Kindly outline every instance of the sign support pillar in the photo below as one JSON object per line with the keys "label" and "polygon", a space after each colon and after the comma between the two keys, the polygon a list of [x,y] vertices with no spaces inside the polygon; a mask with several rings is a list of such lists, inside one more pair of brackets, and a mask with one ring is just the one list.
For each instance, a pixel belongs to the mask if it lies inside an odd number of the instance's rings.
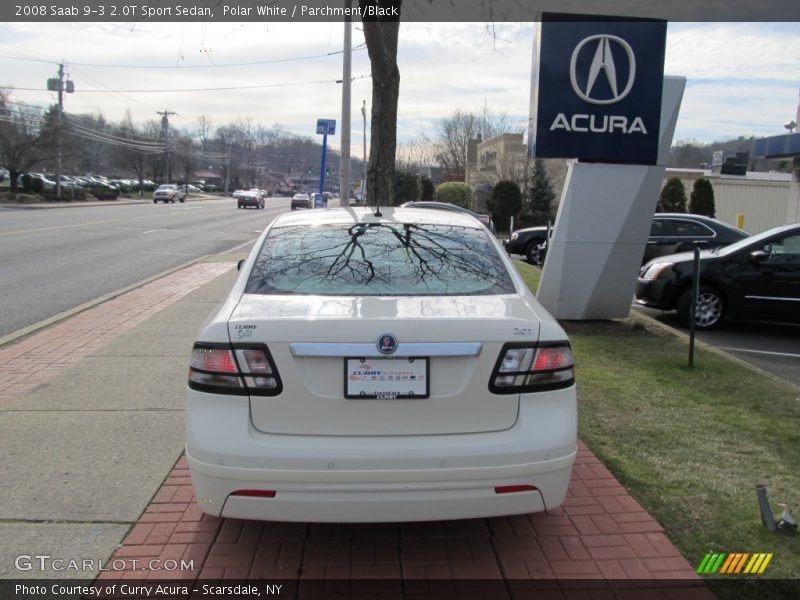
{"label": "sign support pillar", "polygon": [[[655,166],[572,162],[569,169],[540,282],[537,298],[555,318],[579,320],[624,318],[628,316],[639,270],[665,171],[665,166]],[[664,81],[657,165],[664,165],[671,144],[686,80],[678,77],[665,77]]]}

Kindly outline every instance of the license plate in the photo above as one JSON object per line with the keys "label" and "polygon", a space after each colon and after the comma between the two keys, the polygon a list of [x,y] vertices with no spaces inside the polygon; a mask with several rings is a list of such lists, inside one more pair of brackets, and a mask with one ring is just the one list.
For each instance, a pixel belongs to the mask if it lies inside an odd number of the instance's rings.
{"label": "license plate", "polygon": [[417,357],[383,357],[365,358],[345,358],[345,399],[408,399],[429,397],[429,359]]}

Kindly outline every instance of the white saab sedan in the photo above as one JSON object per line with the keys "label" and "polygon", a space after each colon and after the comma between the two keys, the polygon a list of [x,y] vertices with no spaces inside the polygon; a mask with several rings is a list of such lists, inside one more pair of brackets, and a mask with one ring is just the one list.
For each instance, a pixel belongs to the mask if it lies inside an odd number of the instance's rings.
{"label": "white saab sedan", "polygon": [[496,240],[480,222],[468,215],[425,209],[381,208],[356,208],[286,213],[275,220],[259,238],[226,301],[208,318],[194,346],[188,380],[187,452],[197,504],[210,515],[248,519],[313,522],[384,522],[458,519],[543,511],[560,505],[565,497],[576,452],[577,409],[573,359],[567,336],[555,320],[538,304]]}

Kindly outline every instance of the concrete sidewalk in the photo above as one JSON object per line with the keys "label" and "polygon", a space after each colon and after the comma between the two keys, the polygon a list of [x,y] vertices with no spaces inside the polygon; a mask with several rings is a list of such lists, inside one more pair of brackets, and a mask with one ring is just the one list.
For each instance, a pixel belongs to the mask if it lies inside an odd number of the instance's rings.
{"label": "concrete sidewalk", "polygon": [[0,476],[0,578],[48,576],[82,578],[95,575],[81,571],[18,571],[13,563],[19,554],[49,554],[52,558],[106,560],[144,510],[183,451],[183,413],[185,398],[185,375],[193,339],[207,315],[231,287],[240,254],[218,256],[169,275],[0,349],[0,442],[3,452]]}
{"label": "concrete sidewalk", "polygon": [[[415,585],[437,579],[439,588],[423,585],[424,590],[439,589],[444,580],[502,579],[509,590],[533,589],[539,580],[630,581],[634,587],[669,585],[675,596],[711,597],[694,570],[667,539],[663,529],[628,493],[588,449],[581,446],[565,506],[545,514],[451,522],[366,525],[336,525],[259,523],[207,517],[194,504],[188,471],[182,455],[186,371],[193,338],[211,309],[226,295],[236,275],[235,263],[243,254],[217,256],[136,289],[0,350],[0,438],[4,452],[0,472],[0,578],[95,577],[97,570],[16,570],[15,559],[20,555],[44,554],[67,561],[80,560],[182,559],[194,561],[194,570],[169,574],[182,579],[275,577],[309,583],[346,578],[389,579]],[[103,579],[163,577],[164,573],[145,573],[131,569],[101,574]]]}

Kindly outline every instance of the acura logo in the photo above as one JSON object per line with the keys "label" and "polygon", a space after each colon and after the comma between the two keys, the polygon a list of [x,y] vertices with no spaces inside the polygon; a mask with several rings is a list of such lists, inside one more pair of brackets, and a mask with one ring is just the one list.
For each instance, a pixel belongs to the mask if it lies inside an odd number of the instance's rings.
{"label": "acura logo", "polygon": [[382,333],[378,338],[376,345],[378,350],[383,354],[392,354],[396,351],[398,344],[397,338],[393,335],[388,333]]}
{"label": "acura logo", "polygon": [[[572,53],[570,65],[570,78],[573,89],[580,98],[589,103],[599,105],[606,105],[618,102],[627,96],[633,86],[636,68],[634,54],[630,45],[622,38],[606,34],[600,34],[587,37],[578,44]],[[579,56],[586,45],[590,53],[593,43],[596,43],[594,55],[588,70],[588,75],[583,75],[579,81],[577,67]],[[627,61],[627,65],[617,65],[612,48],[616,47],[621,48]],[[598,79],[602,76],[607,80],[607,88],[598,84]],[[624,66],[627,66],[627,81],[620,81],[625,72]],[[617,60],[622,59],[622,54],[617,52]],[[584,68],[581,73],[586,73]]]}

